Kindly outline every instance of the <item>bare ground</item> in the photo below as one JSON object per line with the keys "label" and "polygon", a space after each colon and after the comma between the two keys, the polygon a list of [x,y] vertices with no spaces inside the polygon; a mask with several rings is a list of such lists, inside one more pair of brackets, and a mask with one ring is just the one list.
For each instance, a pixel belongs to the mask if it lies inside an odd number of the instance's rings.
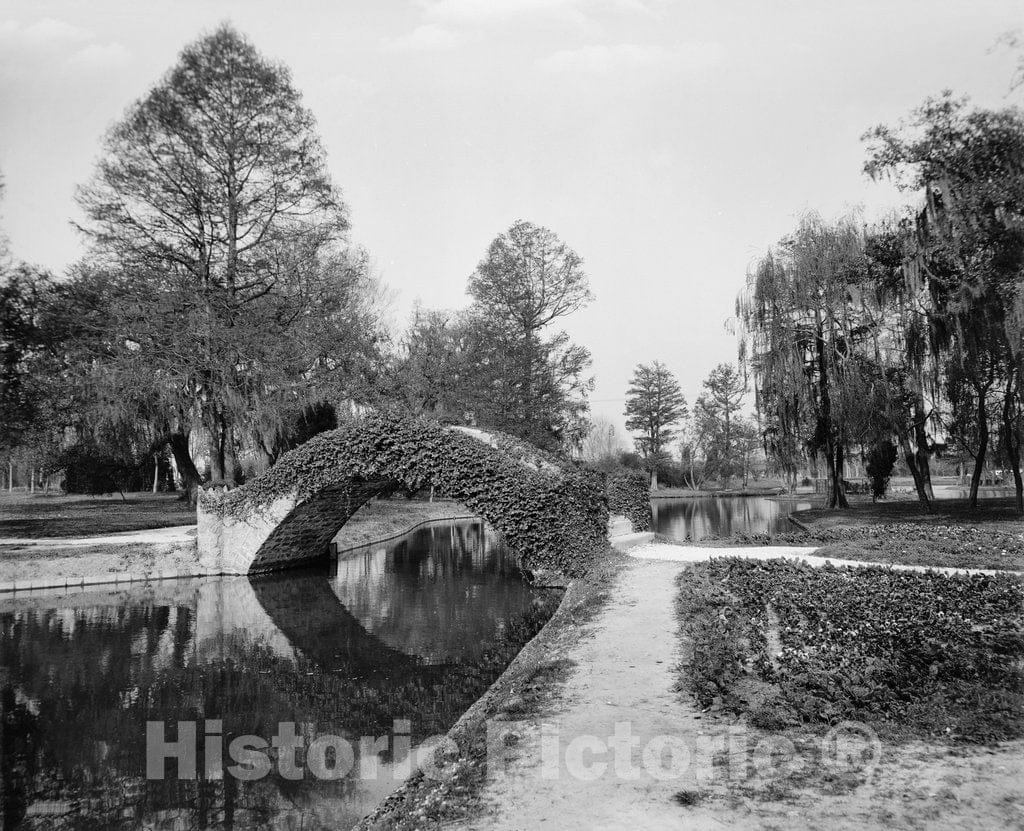
{"label": "bare ground", "polygon": [[[797,749],[792,764],[754,765],[765,757],[749,751],[767,738],[777,742],[783,734],[756,730],[703,711],[675,689],[677,666],[683,660],[674,612],[675,578],[686,565],[682,562],[635,559],[620,571],[610,599],[581,637],[559,643],[549,657],[572,667],[548,714],[515,724],[516,742],[510,758],[490,766],[481,797],[485,814],[453,826],[462,829],[723,829],[867,829],[1024,828],[1024,741],[990,748],[957,748],[916,743],[885,746],[874,769],[835,770],[821,765],[819,737],[790,731],[783,736]],[[617,725],[629,727],[628,751],[610,752]],[[660,743],[677,749],[675,755],[654,753]],[[730,741],[742,751],[729,756]]]}

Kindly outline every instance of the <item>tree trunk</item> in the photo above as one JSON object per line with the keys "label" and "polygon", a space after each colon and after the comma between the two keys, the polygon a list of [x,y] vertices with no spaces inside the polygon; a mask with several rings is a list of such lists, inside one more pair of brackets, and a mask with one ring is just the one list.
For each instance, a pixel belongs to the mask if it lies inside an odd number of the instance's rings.
{"label": "tree trunk", "polygon": [[221,412],[214,407],[210,417],[207,421],[208,443],[210,462],[210,480],[218,484],[231,484],[232,470],[228,469],[227,448],[229,435],[227,423]]}
{"label": "tree trunk", "polygon": [[159,456],[154,453],[154,472],[152,484],[152,493],[158,493],[159,477]]}
{"label": "tree trunk", "polygon": [[830,393],[828,382],[827,365],[822,327],[819,322],[817,333],[817,353],[819,397],[821,410],[820,425],[825,435],[825,448],[829,482],[829,492],[828,505],[829,509],[840,508],[845,509],[849,507],[842,481],[844,452],[842,443],[836,440],[833,430]]}
{"label": "tree trunk", "polygon": [[926,505],[935,499],[930,474],[930,460],[931,452],[928,444],[926,426],[927,417],[925,413],[923,400],[919,397],[915,401],[914,427],[916,447],[915,456],[916,465],[921,479],[922,488],[927,500]]}
{"label": "tree trunk", "polygon": [[970,508],[976,508],[978,504],[978,492],[985,465],[989,437],[986,395],[987,387],[974,384],[978,396],[977,409],[977,423],[979,438],[978,451],[975,457],[975,463],[970,485],[969,504]]}
{"label": "tree trunk", "polygon": [[243,483],[244,480],[242,468],[236,450],[235,438],[233,425],[229,424],[226,427],[225,454],[225,465],[226,473],[228,473],[227,480],[230,486],[234,486]]}
{"label": "tree trunk", "polygon": [[169,434],[168,442],[181,480],[182,488],[190,494],[203,481],[192,458],[189,448],[189,437],[185,432],[179,431]]}
{"label": "tree trunk", "polygon": [[732,459],[731,430],[730,409],[727,402],[724,407],[724,434],[723,438],[724,448],[724,452],[722,482],[722,488],[727,491],[732,475]]}
{"label": "tree trunk", "polygon": [[14,488],[13,483],[13,462],[9,461],[8,464],[8,492],[12,493]]}
{"label": "tree trunk", "polygon": [[930,481],[926,482],[918,466],[918,458],[911,445],[908,436],[900,435],[901,448],[904,454],[904,458],[913,478],[919,501],[925,506],[929,513],[932,512],[930,493]]}
{"label": "tree trunk", "polygon": [[844,450],[841,444],[835,446],[834,450],[830,448],[828,469],[830,482],[828,508],[848,509],[849,505],[843,484]]}
{"label": "tree trunk", "polygon": [[1002,425],[1004,444],[1014,480],[1015,492],[1015,503],[1017,512],[1024,514],[1024,484],[1021,473],[1021,439],[1017,398],[1015,384],[1019,384],[1015,369],[1011,368],[1004,396],[1002,415]]}

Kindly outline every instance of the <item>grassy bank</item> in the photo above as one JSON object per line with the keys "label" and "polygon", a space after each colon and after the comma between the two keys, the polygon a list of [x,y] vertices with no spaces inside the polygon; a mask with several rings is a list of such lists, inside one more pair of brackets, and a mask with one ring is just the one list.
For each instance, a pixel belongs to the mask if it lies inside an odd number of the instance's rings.
{"label": "grassy bank", "polygon": [[196,523],[196,511],[174,493],[128,493],[123,500],[120,496],[51,495],[16,493],[0,493],[0,537],[40,538],[82,537],[192,524]]}
{"label": "grassy bank", "polygon": [[[408,831],[439,828],[446,824],[475,816],[480,810],[480,796],[487,774],[487,723],[497,721],[518,721],[543,713],[555,698],[572,665],[558,656],[568,645],[578,640],[583,629],[604,605],[615,576],[626,560],[622,555],[610,549],[598,560],[589,575],[570,584],[557,610],[540,632],[511,662],[500,677],[447,734],[459,750],[445,758],[440,777],[435,779],[418,772],[357,826],[355,831]],[[514,747],[517,737],[511,729],[502,739],[506,747]]]}
{"label": "grassy bank", "polygon": [[756,728],[826,727],[848,719],[866,722],[887,740],[916,738],[973,743],[1024,737],[1024,579],[1014,576],[974,577],[898,572],[880,568],[818,569],[790,562],[729,559],[699,564],[684,571],[679,580],[678,610],[687,657],[681,670],[680,685],[703,706],[745,717]]}
{"label": "grassy bank", "polygon": [[436,500],[432,502],[399,498],[382,500],[373,500],[363,505],[359,510],[340,530],[332,542],[339,551],[366,545],[403,534],[413,526],[430,521],[472,516],[472,512],[459,503],[446,500]]}

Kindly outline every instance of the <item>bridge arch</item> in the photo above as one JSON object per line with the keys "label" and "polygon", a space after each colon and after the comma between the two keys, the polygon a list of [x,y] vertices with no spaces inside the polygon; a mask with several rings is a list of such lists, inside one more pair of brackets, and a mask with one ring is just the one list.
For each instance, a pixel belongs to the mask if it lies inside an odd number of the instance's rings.
{"label": "bridge arch", "polygon": [[606,545],[608,510],[602,476],[502,434],[441,425],[425,419],[375,413],[319,435],[284,456],[271,469],[244,486],[227,492],[205,491],[199,496],[198,547],[201,564],[210,571],[245,574],[293,567],[324,557],[331,538],[369,498],[398,491],[412,492],[430,486],[484,518],[503,535],[526,569],[555,571],[572,577],[585,571],[593,555]]}

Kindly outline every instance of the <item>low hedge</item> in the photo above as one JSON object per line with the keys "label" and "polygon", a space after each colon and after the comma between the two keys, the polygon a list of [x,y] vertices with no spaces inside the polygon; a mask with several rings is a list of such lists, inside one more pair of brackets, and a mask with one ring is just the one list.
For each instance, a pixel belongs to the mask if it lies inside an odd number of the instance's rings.
{"label": "low hedge", "polygon": [[510,437],[503,437],[497,448],[467,434],[424,419],[386,413],[374,413],[317,436],[281,457],[271,469],[246,485],[226,493],[204,492],[201,496],[204,509],[239,518],[266,507],[282,496],[309,497],[327,488],[380,481],[409,493],[431,486],[485,518],[504,537],[525,568],[554,570],[573,577],[585,573],[594,555],[607,545],[608,508],[601,475],[548,457],[552,463],[537,470],[509,451]]}
{"label": "low hedge", "polygon": [[632,522],[634,530],[638,532],[651,530],[653,522],[651,509],[649,477],[643,473],[629,473],[608,476],[606,488],[610,513],[625,515]]}
{"label": "low hedge", "polygon": [[917,573],[875,567],[815,568],[802,563],[721,558],[689,568],[679,579],[678,612],[694,654],[682,680],[700,704],[747,715],[757,726],[777,728],[792,724],[833,725],[847,719],[867,722],[893,736],[920,736],[958,741],[987,742],[1021,738],[1024,728],[1024,579],[1009,575],[946,575],[932,571]]}

